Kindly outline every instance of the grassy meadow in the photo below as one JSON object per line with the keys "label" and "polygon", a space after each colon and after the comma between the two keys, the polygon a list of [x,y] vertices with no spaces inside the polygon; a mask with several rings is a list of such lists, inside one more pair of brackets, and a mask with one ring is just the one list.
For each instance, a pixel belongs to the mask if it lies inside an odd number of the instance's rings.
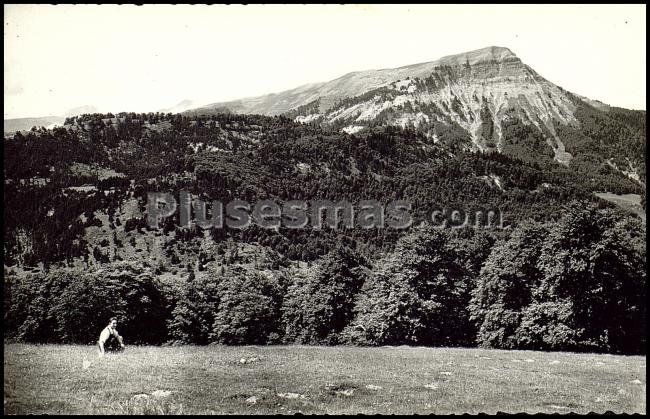
{"label": "grassy meadow", "polygon": [[622,208],[630,212],[638,215],[642,220],[646,221],[646,214],[644,209],[641,204],[641,196],[638,194],[624,194],[602,193],[594,193],[598,197],[606,200],[612,202]]}
{"label": "grassy meadow", "polygon": [[555,413],[620,412],[645,413],[646,357],[523,351],[410,347],[380,347],[376,348],[288,346],[127,347],[126,353],[99,358],[93,346],[4,344],[4,414],[270,414],[317,413],[330,414],[419,413],[538,412]]}

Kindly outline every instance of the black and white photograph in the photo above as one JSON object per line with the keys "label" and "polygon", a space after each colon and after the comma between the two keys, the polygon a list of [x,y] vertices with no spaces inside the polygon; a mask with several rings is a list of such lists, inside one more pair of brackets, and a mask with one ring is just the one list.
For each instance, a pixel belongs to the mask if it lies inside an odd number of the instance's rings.
{"label": "black and white photograph", "polygon": [[646,414],[647,271],[646,234],[646,4],[213,4],[4,4],[3,273],[3,411],[5,415],[249,415],[608,414]]}

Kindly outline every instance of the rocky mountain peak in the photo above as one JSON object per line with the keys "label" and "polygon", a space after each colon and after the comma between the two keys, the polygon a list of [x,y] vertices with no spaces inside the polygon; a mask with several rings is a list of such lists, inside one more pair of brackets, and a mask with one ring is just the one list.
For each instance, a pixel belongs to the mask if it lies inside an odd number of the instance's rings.
{"label": "rocky mountain peak", "polygon": [[[194,113],[218,113],[226,109],[235,113],[251,113],[271,115],[283,114],[303,123],[319,123],[351,134],[375,125],[392,125],[416,129],[436,142],[441,138],[456,138],[458,146],[475,150],[502,152],[515,149],[517,154],[538,154],[551,155],[560,163],[569,164],[572,158],[557,132],[558,127],[575,126],[579,123],[575,115],[577,106],[582,102],[594,106],[590,101],[568,92],[545,79],[522,61],[508,47],[490,46],[484,48],[444,57],[437,60],[395,68],[352,72],[325,83],[317,83],[274,94],[211,105],[190,111]],[[529,144],[521,145],[509,137],[524,135],[517,131],[526,131]]]}
{"label": "rocky mountain peak", "polygon": [[487,62],[502,62],[506,61],[519,60],[517,56],[508,48],[495,46],[492,46],[468,52],[443,57],[434,62],[443,65],[448,65],[452,66],[461,65],[474,65]]}

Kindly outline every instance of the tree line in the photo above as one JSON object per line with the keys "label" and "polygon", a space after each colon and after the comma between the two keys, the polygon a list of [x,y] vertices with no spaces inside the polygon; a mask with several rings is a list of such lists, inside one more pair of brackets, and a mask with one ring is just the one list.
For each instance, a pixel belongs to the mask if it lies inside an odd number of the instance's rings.
{"label": "tree line", "polygon": [[337,246],[310,266],[298,263],[279,263],[272,257],[262,257],[254,264],[209,262],[203,271],[193,269],[182,283],[165,281],[151,269],[135,262],[116,262],[88,272],[73,268],[57,268],[29,275],[8,275],[5,284],[5,338],[34,342],[93,343],[108,317],[117,316],[124,336],[132,343],[221,344],[270,344],[475,346],[509,349],[561,350],[637,354],[645,353],[646,270],[645,228],[639,221],[585,202],[575,202],[564,208],[564,215],[554,223],[527,221],[499,240],[469,230],[460,234],[432,228],[417,228],[398,240],[393,250],[372,258],[350,245]]}

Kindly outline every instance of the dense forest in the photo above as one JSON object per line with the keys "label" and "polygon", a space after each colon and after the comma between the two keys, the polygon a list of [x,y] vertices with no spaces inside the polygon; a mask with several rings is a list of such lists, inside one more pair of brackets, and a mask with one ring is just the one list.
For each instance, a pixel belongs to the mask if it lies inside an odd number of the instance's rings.
{"label": "dense forest", "polygon": [[[583,119],[592,118],[592,124],[562,132],[574,159],[568,167],[543,154],[539,134],[514,119],[503,131],[507,146],[502,153],[480,153],[463,149],[466,134],[452,125],[437,127],[440,141],[433,141],[417,129],[374,126],[352,135],[313,123],[300,124],[285,116],[219,114],[202,116],[153,113],[89,114],[68,118],[63,127],[19,133],[4,140],[4,203],[5,337],[27,341],[91,343],[107,318],[116,314],[129,341],[140,343],[291,343],[376,345],[405,344],[641,353],[645,351],[645,222],[593,195],[598,192],[645,194],[645,187],[622,173],[613,163],[588,156],[613,155],[623,144],[620,132],[645,134],[645,122],[616,109],[605,121],[585,108]],[[254,226],[244,229],[180,228],[177,217],[168,217],[159,230],[146,224],[147,192],[168,192],[177,197],[182,189],[206,202],[320,200],[359,202],[404,200],[412,203],[413,227],[406,229],[266,229]],[[470,212],[498,208],[504,216],[505,228],[436,229],[422,224],[435,209],[462,209]],[[614,139],[601,137],[609,129]]]}

